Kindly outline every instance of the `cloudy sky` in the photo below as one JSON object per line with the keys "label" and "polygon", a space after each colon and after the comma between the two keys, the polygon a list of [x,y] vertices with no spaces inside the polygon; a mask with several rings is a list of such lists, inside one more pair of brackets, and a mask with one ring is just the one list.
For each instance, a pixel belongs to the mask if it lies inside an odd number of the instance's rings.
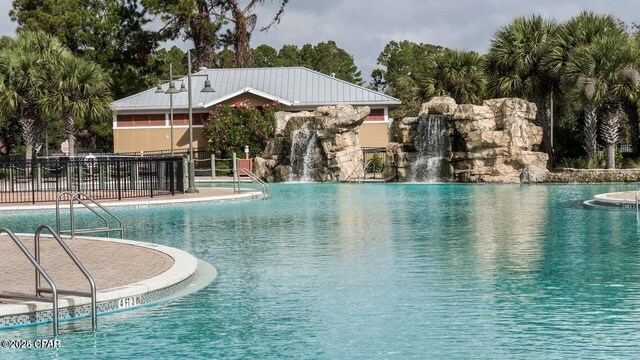
{"label": "cloudy sky", "polygon": [[[535,13],[561,21],[586,10],[612,14],[628,24],[640,21],[639,0],[420,0],[290,0],[280,24],[266,33],[256,30],[252,39],[252,47],[267,44],[277,49],[286,44],[303,45],[307,43],[314,44],[324,41],[332,40],[352,55],[365,80],[369,80],[371,72],[377,65],[377,57],[387,43],[392,40],[405,40],[440,45],[445,47],[486,52],[493,33],[499,27],[506,24],[515,17]],[[0,0],[0,35],[14,35],[16,26],[7,16],[12,0]],[[261,27],[271,19],[275,13],[278,1],[267,1],[258,10],[259,20],[257,28]],[[180,46],[185,49],[190,46],[186,44]],[[246,0],[239,1],[246,4]]]}

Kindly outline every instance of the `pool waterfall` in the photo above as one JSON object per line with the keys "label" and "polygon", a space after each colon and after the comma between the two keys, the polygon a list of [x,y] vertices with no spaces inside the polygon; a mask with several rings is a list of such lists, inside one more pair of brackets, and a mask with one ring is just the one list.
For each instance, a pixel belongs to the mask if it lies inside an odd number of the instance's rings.
{"label": "pool waterfall", "polygon": [[415,140],[416,152],[416,156],[411,168],[411,181],[416,182],[434,182],[441,181],[446,177],[446,172],[448,147],[446,121],[448,117],[444,115],[432,114],[419,120],[417,128],[417,132]]}
{"label": "pool waterfall", "polygon": [[317,146],[317,136],[315,131],[311,126],[310,122],[305,122],[302,127],[292,132],[290,159],[291,165],[291,173],[288,181],[297,182],[313,182],[314,178],[313,174],[315,162],[315,157]]}

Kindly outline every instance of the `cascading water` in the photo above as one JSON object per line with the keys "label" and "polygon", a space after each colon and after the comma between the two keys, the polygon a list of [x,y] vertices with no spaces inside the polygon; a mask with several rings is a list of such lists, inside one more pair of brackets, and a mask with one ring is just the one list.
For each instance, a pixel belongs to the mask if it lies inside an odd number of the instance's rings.
{"label": "cascading water", "polygon": [[444,138],[448,135],[445,123],[447,116],[433,114],[424,119],[419,120],[416,138],[416,158],[411,167],[412,174],[412,181],[417,182],[435,182],[441,180],[445,171],[447,148],[447,143]]}
{"label": "cascading water", "polygon": [[311,127],[309,122],[305,122],[300,129],[293,131],[292,136],[292,141],[290,157],[291,167],[291,173],[289,181],[304,182],[310,182],[314,181],[313,176],[314,162],[314,158],[316,150],[317,140],[315,132]]}

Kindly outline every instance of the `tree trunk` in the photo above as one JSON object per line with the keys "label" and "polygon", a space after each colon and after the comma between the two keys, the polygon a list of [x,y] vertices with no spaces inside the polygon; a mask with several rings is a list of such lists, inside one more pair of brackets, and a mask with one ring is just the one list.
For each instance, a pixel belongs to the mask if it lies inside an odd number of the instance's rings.
{"label": "tree trunk", "polygon": [[632,149],[634,156],[640,155],[640,132],[639,127],[638,106],[637,102],[628,100],[624,100],[622,104],[625,112],[629,120]]}
{"label": "tree trunk", "polygon": [[551,138],[551,130],[550,123],[547,112],[547,101],[546,97],[542,96],[537,98],[536,105],[537,107],[536,120],[540,127],[541,126],[543,131],[542,146],[544,152],[548,154],[548,158],[547,167],[550,168],[554,166],[555,162],[554,155]]}
{"label": "tree trunk", "polygon": [[615,157],[616,145],[619,140],[620,119],[622,118],[622,110],[616,106],[607,116],[601,124],[601,137],[606,144],[607,154],[607,169],[615,169]]}
{"label": "tree trunk", "polygon": [[26,117],[20,119],[21,128],[23,140],[25,148],[25,152],[26,160],[29,161],[33,159],[33,146],[35,143],[35,130],[34,128],[35,122],[34,118]]}
{"label": "tree trunk", "polygon": [[67,133],[67,137],[69,148],[69,157],[72,158],[75,156],[75,136],[71,133]]}
{"label": "tree trunk", "polygon": [[198,14],[190,20],[188,32],[188,36],[193,40],[195,52],[195,60],[197,67],[204,67],[213,68],[215,64],[216,56],[214,48],[217,44],[217,38],[216,34],[220,27],[220,26],[212,22],[208,12],[207,1],[199,0],[197,5],[198,7]]}
{"label": "tree trunk", "polygon": [[588,105],[584,110],[584,142],[583,146],[587,157],[589,169],[592,167],[592,162],[595,157],[597,149],[597,128],[596,105]]}
{"label": "tree trunk", "polygon": [[69,157],[72,158],[75,156],[75,139],[74,135],[75,131],[75,123],[73,117],[69,116],[67,116],[65,120],[65,130],[67,138],[69,149]]}
{"label": "tree trunk", "polygon": [[607,143],[606,147],[607,151],[607,169],[615,169],[615,150],[616,144]]}
{"label": "tree trunk", "polygon": [[247,22],[248,19],[237,5],[232,7],[231,11],[235,22],[234,44],[235,52],[235,57],[236,67],[241,68],[246,68],[251,67],[250,32],[248,28],[249,24]]}

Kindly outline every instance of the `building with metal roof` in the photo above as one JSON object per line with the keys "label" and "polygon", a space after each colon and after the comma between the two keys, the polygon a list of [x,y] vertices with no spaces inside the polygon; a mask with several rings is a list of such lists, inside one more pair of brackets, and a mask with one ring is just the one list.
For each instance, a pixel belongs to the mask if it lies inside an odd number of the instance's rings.
{"label": "building with metal roof", "polygon": [[[285,111],[315,110],[318,106],[344,104],[350,104],[356,106],[368,106],[372,109],[361,129],[361,145],[367,147],[387,146],[390,120],[388,116],[389,107],[400,104],[399,100],[379,92],[360,86],[302,67],[282,67],[280,68],[256,68],[202,69],[192,76],[192,102],[194,137],[194,147],[204,147],[205,143],[201,133],[202,124],[212,107],[218,104],[234,103],[246,100],[256,107],[275,101],[280,103]],[[114,152],[123,152],[165,150],[172,148],[171,139],[175,148],[188,148],[187,130],[188,126],[188,92],[181,92],[171,95],[164,93],[169,87],[169,82],[161,85],[162,93],[153,88],[116,101],[112,103],[113,110]],[[207,80],[216,92],[200,92]],[[187,83],[186,77],[174,81],[176,88]],[[173,111],[173,122],[171,122],[171,107]]]}

